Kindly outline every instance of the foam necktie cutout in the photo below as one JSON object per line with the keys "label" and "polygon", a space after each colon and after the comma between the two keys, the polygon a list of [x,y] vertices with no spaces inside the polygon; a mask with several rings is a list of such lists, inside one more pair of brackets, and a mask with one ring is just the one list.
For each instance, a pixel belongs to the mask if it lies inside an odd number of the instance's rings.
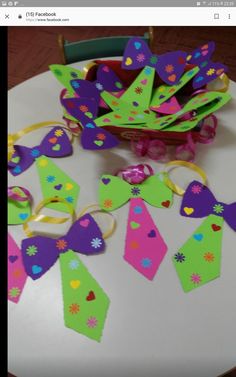
{"label": "foam necktie cutout", "polygon": [[159,113],[164,114],[174,114],[182,109],[181,108],[181,107],[176,98],[177,97],[172,97],[170,98],[158,106],[150,107],[150,109]]}
{"label": "foam necktie cutout", "polygon": [[155,68],[156,71],[162,80],[169,85],[174,85],[178,82],[184,71],[186,63],[187,54],[182,51],[169,52],[165,54],[161,55],[156,55],[151,52],[146,42],[141,39],[137,37],[134,37],[129,40],[125,49],[122,64],[122,68],[129,70],[139,69],[147,66]]}
{"label": "foam necktie cutout", "polygon": [[83,128],[81,135],[81,143],[84,149],[95,150],[108,149],[117,146],[119,142],[118,142],[117,138],[104,129],[102,129],[96,125],[93,119],[96,118],[98,110],[98,106],[97,102],[93,99],[85,98],[64,98],[65,93],[64,90],[61,94],[61,104],[66,110],[75,120],[77,123],[78,121],[82,124]]}
{"label": "foam necktie cutout", "polygon": [[22,187],[17,186],[13,186],[8,188],[8,225],[16,225],[23,224],[28,218],[31,214],[31,196],[29,192],[29,191]]}
{"label": "foam necktie cutout", "polygon": [[[42,193],[44,198],[53,197],[59,197],[64,199],[75,209],[77,205],[78,196],[80,191],[80,187],[76,181],[75,181],[62,170],[51,160],[45,156],[40,156],[42,157],[37,158],[36,164],[39,176]],[[48,203],[46,207],[54,209],[58,211],[66,212],[67,210],[63,203],[58,202],[58,203]]]}
{"label": "foam necktie cutout", "polygon": [[144,127],[147,122],[153,122],[156,118],[156,114],[149,109],[153,87],[155,68],[145,67],[130,86],[119,99],[107,92],[103,92],[101,96],[105,102],[113,111],[100,117],[95,120],[96,124],[100,126],[117,125],[123,125],[131,127],[140,123]]}
{"label": "foam necktie cutout", "polygon": [[195,67],[190,70],[184,73],[180,80],[177,84],[172,86],[164,84],[153,90],[153,93],[151,102],[150,106],[154,111],[158,111],[159,106],[163,103],[165,102],[173,96],[191,80],[192,80],[195,75],[199,72],[199,67]]}
{"label": "foam necktie cutout", "polygon": [[44,138],[40,145],[35,147],[31,148],[24,146],[18,145],[14,145],[14,152],[11,157],[11,159],[8,163],[8,170],[13,176],[17,176],[29,168],[39,157],[43,155],[54,158],[67,156],[72,154],[72,146],[69,138],[63,128],[58,126],[53,128]]}
{"label": "foam necktie cutout", "polygon": [[198,66],[200,70],[193,80],[193,89],[197,89],[207,84],[215,79],[219,77],[229,69],[224,65],[220,63],[213,63],[210,59],[215,49],[215,42],[208,42],[208,43],[194,50],[187,58],[188,64],[193,64]]}
{"label": "foam necktie cutout", "polygon": [[19,301],[24,288],[25,283],[27,279],[27,275],[25,272],[24,267],[22,261],[21,251],[10,234],[8,232],[8,300],[9,300],[15,303]]}
{"label": "foam necktie cutout", "polygon": [[236,202],[229,204],[218,202],[207,186],[197,181],[193,181],[188,187],[183,197],[180,211],[180,215],[192,218],[198,218],[207,217],[194,233],[172,258],[178,275],[184,291],[186,292],[205,284],[214,279],[220,276],[221,256],[221,247],[224,219],[232,229],[236,232]]}
{"label": "foam necktie cutout", "polygon": [[159,175],[153,175],[146,179],[142,183],[131,185],[118,177],[110,175],[103,175],[100,181],[99,188],[99,201],[101,208],[107,211],[111,211],[122,206],[130,200],[130,208],[128,221],[126,238],[124,259],[134,267],[137,271],[150,280],[154,278],[158,268],[166,253],[167,247],[164,241],[146,208],[144,201],[155,207],[164,208],[170,207],[172,203],[172,192],[162,181]]}
{"label": "foam necktie cutout", "polygon": [[71,80],[70,83],[75,92],[79,98],[84,97],[82,98],[87,98],[94,99],[99,106],[100,100],[100,94],[105,90],[109,92],[115,92],[123,90],[123,85],[119,78],[113,71],[113,70],[104,64],[98,66],[96,77],[98,78],[92,82],[87,80],[77,79]]}
{"label": "foam necktie cutout", "polygon": [[91,215],[87,214],[75,221],[65,236],[56,239],[40,236],[33,236],[22,241],[22,255],[23,261],[27,275],[36,280],[45,274],[54,264],[59,257],[62,283],[62,290],[64,309],[64,320],[66,326],[94,340],[100,341],[102,334],[110,301],[106,294],[84,265],[76,253],[88,255],[98,254],[104,251],[105,247],[103,236],[99,227]]}
{"label": "foam necktie cutout", "polygon": [[[148,127],[152,129],[166,131],[185,132],[197,126],[200,121],[219,109],[227,103],[232,97],[227,93],[213,92],[205,92],[199,94],[195,96],[187,102],[183,108],[175,114],[158,118],[152,123],[147,124]],[[189,113],[193,113],[190,119],[184,120],[180,118]]]}
{"label": "foam necktie cutout", "polygon": [[96,125],[101,127],[110,125],[115,126],[117,125],[121,127],[123,126],[132,128],[135,126],[145,128],[147,122],[153,122],[157,116],[154,111],[147,108],[143,108],[139,106],[139,102],[133,101],[131,105],[127,102],[123,101],[123,96],[116,98],[108,92],[103,92],[102,97],[106,103],[112,110],[112,111],[102,116],[98,117],[95,121]]}
{"label": "foam necktie cutout", "polygon": [[49,68],[53,74],[54,74],[57,79],[68,91],[71,96],[75,95],[74,94],[74,90],[71,86],[70,81],[73,79],[81,79],[83,78],[83,74],[80,70],[73,68],[72,67],[58,64],[52,64],[54,65],[49,65]]}

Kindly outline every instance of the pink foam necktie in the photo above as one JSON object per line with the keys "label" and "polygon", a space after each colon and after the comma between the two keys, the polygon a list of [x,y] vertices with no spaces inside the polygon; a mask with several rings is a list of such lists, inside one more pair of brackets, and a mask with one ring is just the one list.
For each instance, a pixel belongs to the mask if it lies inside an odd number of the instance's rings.
{"label": "pink foam necktie", "polygon": [[25,283],[27,278],[22,261],[21,251],[10,234],[8,232],[8,299],[14,303],[18,303],[24,288]]}
{"label": "pink foam necktie", "polygon": [[151,216],[148,211],[144,202],[141,198],[132,198],[130,201],[130,206],[128,219],[127,232],[126,238],[124,259],[143,275],[150,280],[153,279],[167,251],[167,246],[153,221]]}

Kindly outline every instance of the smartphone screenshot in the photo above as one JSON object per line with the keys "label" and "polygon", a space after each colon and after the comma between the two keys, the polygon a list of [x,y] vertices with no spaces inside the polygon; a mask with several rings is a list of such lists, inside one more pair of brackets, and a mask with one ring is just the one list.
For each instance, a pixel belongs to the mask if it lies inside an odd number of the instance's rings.
{"label": "smartphone screenshot", "polygon": [[6,257],[7,351],[7,377],[236,377],[236,328],[235,324],[236,258],[235,246],[236,236],[236,5],[236,1],[158,0],[99,0],[20,0],[16,1],[0,0],[0,31],[2,38],[2,71],[5,82],[0,86],[5,99],[1,107],[8,117],[2,128],[7,130],[7,244]]}

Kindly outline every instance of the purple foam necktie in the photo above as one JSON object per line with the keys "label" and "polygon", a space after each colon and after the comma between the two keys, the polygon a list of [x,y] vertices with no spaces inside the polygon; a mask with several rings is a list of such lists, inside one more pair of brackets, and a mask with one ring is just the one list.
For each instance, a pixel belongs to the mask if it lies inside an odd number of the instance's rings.
{"label": "purple foam necktie", "polygon": [[187,59],[188,63],[193,64],[198,66],[200,70],[193,80],[193,89],[197,89],[207,84],[217,78],[229,69],[226,66],[220,63],[216,63],[211,61],[210,59],[215,49],[215,42],[209,42],[204,45],[196,49],[191,53]]}
{"label": "purple foam necktie", "polygon": [[153,67],[164,82],[169,85],[174,85],[178,83],[180,78],[184,72],[186,63],[187,53],[180,51],[169,52],[162,55],[156,55],[151,52],[147,44],[140,38],[136,37],[130,39],[127,44],[124,54],[122,64],[122,68],[129,70],[139,69],[148,66]]}
{"label": "purple foam necktie", "polygon": [[55,239],[42,236],[36,236],[29,238],[23,240],[21,245],[23,262],[27,275],[35,280],[39,278],[51,268],[61,254],[71,250],[87,255],[97,254],[104,251],[105,245],[101,231],[97,224],[91,215],[87,214],[77,220],[71,227],[67,234],[63,237]]}
{"label": "purple foam necktie", "polygon": [[81,123],[83,127],[81,134],[81,143],[84,149],[95,150],[108,149],[117,146],[119,142],[116,137],[111,134],[103,128],[97,126],[93,119],[97,117],[98,109],[98,104],[95,99],[91,98],[65,98],[64,95],[66,91],[65,89],[61,94],[60,98],[62,106],[65,108],[67,112]]}
{"label": "purple foam necktie", "polygon": [[100,64],[97,71],[97,76],[96,80],[92,82],[87,80],[78,79],[74,79],[70,81],[72,87],[76,93],[79,98],[83,97],[84,98],[92,98],[99,104],[100,100],[100,96],[101,92],[105,90],[109,92],[115,92],[119,91],[123,89],[123,84],[117,76],[112,69],[104,64]]}
{"label": "purple foam necktie", "polygon": [[40,157],[42,155],[49,157],[62,157],[67,156],[72,154],[72,146],[69,138],[63,128],[58,126],[53,128],[44,138],[40,145],[36,146],[32,148],[24,146],[18,145],[14,145],[14,152],[11,159],[8,163],[8,169],[13,176],[17,176],[26,170],[32,165],[36,158]]}
{"label": "purple foam necktie", "polygon": [[205,217],[211,214],[217,215],[224,218],[224,219],[232,229],[236,231],[236,202],[229,204],[225,204],[221,202],[218,202],[208,187],[197,181],[193,181],[188,187],[184,195],[181,206],[180,215],[195,218],[200,218]]}

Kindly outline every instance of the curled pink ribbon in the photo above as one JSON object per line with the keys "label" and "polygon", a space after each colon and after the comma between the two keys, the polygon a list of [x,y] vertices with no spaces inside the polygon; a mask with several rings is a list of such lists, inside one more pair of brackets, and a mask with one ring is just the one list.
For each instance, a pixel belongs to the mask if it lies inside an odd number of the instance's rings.
{"label": "curled pink ribbon", "polygon": [[[19,186],[10,186],[12,187],[8,187],[8,198],[12,199],[12,200],[20,202],[27,201],[31,201],[32,199],[32,197],[29,191],[23,187]],[[22,191],[25,196],[23,196],[18,192],[13,191],[14,189],[18,189]]]}
{"label": "curled pink ribbon", "polygon": [[155,161],[162,160],[164,159],[167,153],[167,148],[164,142],[161,141],[156,139],[152,140],[144,136],[145,137],[141,137],[136,143],[134,140],[131,140],[131,148],[135,153],[138,157],[142,157],[146,155],[150,158]]}
{"label": "curled pink ribbon", "polygon": [[[135,154],[139,157],[147,156],[155,161],[168,161],[167,146],[163,141],[155,139],[156,140],[151,140],[147,137],[142,137],[137,141],[131,140],[131,148]],[[212,142],[216,134],[217,122],[216,116],[212,114],[203,120],[201,127],[198,137],[198,142],[204,144],[208,144]],[[182,160],[192,162],[194,161],[196,153],[196,144],[193,140],[192,133],[188,131],[187,136],[187,143],[178,146],[175,151],[174,158],[178,160]]]}
{"label": "curled pink ribbon", "polygon": [[[118,171],[115,175],[120,176],[126,181],[131,184],[137,184],[141,183],[150,176],[154,174],[154,172],[151,166],[147,164],[141,164],[137,165],[132,165]],[[147,173],[145,171],[146,169]]]}

